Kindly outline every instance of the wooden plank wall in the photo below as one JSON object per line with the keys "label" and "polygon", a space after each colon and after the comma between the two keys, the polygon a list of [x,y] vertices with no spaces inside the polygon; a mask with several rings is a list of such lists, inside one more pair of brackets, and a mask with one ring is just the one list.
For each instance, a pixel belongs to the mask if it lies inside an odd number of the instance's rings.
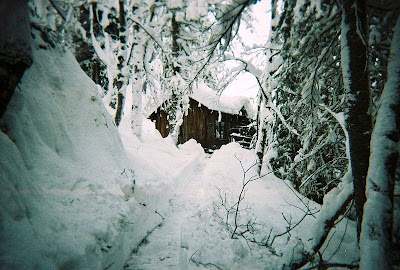
{"label": "wooden plank wall", "polygon": [[169,133],[169,127],[168,123],[167,116],[166,112],[160,108],[157,108],[159,109],[155,112],[151,114],[149,118],[154,122],[155,122],[155,126],[157,130],[158,130],[163,138],[167,137]]}
{"label": "wooden plank wall", "polygon": [[[224,127],[223,138],[216,138],[216,122],[219,117],[219,111],[212,111],[206,107],[198,103],[198,102],[190,98],[190,105],[188,113],[183,119],[183,124],[182,124],[178,141],[181,144],[193,138],[202,145],[203,148],[213,149],[217,149],[231,141],[231,133],[236,130],[238,126],[247,125],[251,121],[244,116],[234,115],[223,113],[222,112],[221,119],[225,123]],[[157,112],[152,114],[149,118],[155,121],[156,128],[161,134],[163,138],[169,135],[169,128],[167,118],[167,114],[160,108],[158,108]]]}
{"label": "wooden plank wall", "polygon": [[190,105],[188,113],[183,119],[183,123],[180,130],[179,143],[183,143],[193,138],[203,146],[203,148],[209,148],[209,142],[207,134],[209,133],[208,125],[207,124],[209,119],[211,115],[209,109],[204,106],[199,106],[198,102],[190,98]]}

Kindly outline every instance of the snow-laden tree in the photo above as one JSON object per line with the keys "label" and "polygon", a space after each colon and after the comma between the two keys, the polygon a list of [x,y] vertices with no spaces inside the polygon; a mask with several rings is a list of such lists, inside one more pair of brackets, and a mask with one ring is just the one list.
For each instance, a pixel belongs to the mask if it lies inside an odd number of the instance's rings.
{"label": "snow-laden tree", "polygon": [[230,77],[220,63],[221,55],[217,52],[224,52],[237,29],[243,9],[255,1],[211,1],[192,0],[188,1],[160,1],[158,6],[159,14],[163,18],[161,40],[164,49],[160,58],[163,63],[162,76],[160,76],[161,92],[166,98],[161,108],[167,113],[169,124],[168,128],[170,136],[176,141],[178,140],[180,126],[189,106],[189,98],[194,84],[201,80],[204,81],[218,91],[222,90],[229,83],[216,81]]}
{"label": "snow-laden tree", "polygon": [[141,131],[143,109],[142,102],[142,94],[149,89],[153,89],[157,87],[157,83],[161,80],[156,74],[152,62],[156,59],[162,58],[168,53],[163,48],[161,32],[166,23],[165,14],[159,10],[163,8],[164,2],[150,1],[112,1],[92,3],[90,9],[90,30],[91,38],[93,46],[97,55],[101,61],[107,68],[107,75],[109,84],[108,91],[104,91],[104,95],[105,103],[110,105],[115,111],[115,121],[117,125],[120,123],[124,106],[126,94],[126,88],[130,84],[132,88],[132,106],[130,115],[124,117],[129,117],[132,129],[135,134],[140,137]]}
{"label": "snow-laden tree", "polygon": [[[274,138],[259,133],[257,150],[260,161],[271,166],[279,177],[292,181],[301,192],[317,201],[321,202],[324,194],[338,183],[346,171],[347,162],[345,154],[344,133],[337,119],[332,115],[331,111],[343,112],[348,97],[343,92],[340,65],[340,10],[334,1],[285,1],[282,12],[276,7],[277,3],[273,6],[271,35],[267,50],[268,60],[263,78],[262,92],[263,96],[260,106],[264,112],[259,121],[261,125],[259,129],[273,134]],[[275,117],[270,120],[271,112]],[[265,159],[264,154],[269,153]],[[270,119],[266,121],[261,119]]]}
{"label": "snow-laden tree", "polygon": [[398,14],[398,10],[392,5],[386,3],[382,4],[379,4],[369,1],[368,6],[368,12],[369,34],[368,38],[369,48],[369,67],[372,109],[372,116],[373,124],[375,121],[380,98],[387,78],[387,68],[389,57],[392,37],[393,35],[393,29],[395,25]]}
{"label": "snow-laden tree", "polygon": [[[197,41],[195,37],[199,32],[202,27],[200,17],[205,17],[208,11],[207,2],[203,3],[203,9],[196,9],[188,4],[199,1],[192,1],[188,3],[185,1],[166,1],[165,12],[169,18],[165,33],[163,37],[166,45],[169,49],[170,53],[164,56],[163,67],[163,75],[161,79],[161,83],[162,91],[170,95],[163,105],[168,118],[168,125],[169,134],[176,143],[178,140],[179,132],[183,117],[187,111],[189,106],[189,98],[190,90],[185,79],[183,72],[187,59],[190,54],[189,47],[193,48]],[[194,33],[190,32],[191,29]]]}
{"label": "snow-laden tree", "polygon": [[[341,185],[335,188],[325,197],[322,209],[323,213],[320,228],[316,230],[311,251],[306,251],[302,261],[292,262],[291,266],[296,268],[304,266],[310,259],[318,253],[336,219],[343,215],[350,201],[354,198],[358,231],[361,236],[361,268],[372,269],[381,268],[388,269],[393,266],[394,257],[397,250],[394,243],[398,242],[398,234],[394,228],[396,224],[396,210],[393,205],[395,198],[394,190],[399,154],[398,145],[399,141],[398,112],[399,101],[398,84],[398,23],[394,29],[393,40],[390,32],[393,26],[393,18],[397,18],[399,7],[389,1],[384,5],[371,4],[366,1],[344,1],[338,2],[339,15],[342,10],[340,27],[335,26],[340,32],[340,51],[332,56],[340,68],[344,84],[333,84],[330,89],[335,89],[342,96],[340,106],[333,106],[330,102],[321,104],[338,123],[346,135],[347,147],[346,156],[349,161],[348,174],[343,179]],[[293,14],[297,7],[288,5],[284,6],[283,13]],[[295,69],[295,65],[284,66],[284,64],[279,66],[281,73],[290,68]],[[302,98],[307,97],[304,93],[309,85],[302,80]],[[323,74],[329,74],[335,67],[322,63],[327,70]],[[293,23],[283,22],[283,28],[295,28]],[[303,106],[310,108],[314,102],[311,97]],[[278,55],[286,54],[284,48],[288,43],[284,43]],[[380,51],[379,47],[389,48],[391,44],[391,54],[384,50]],[[285,82],[279,81],[273,87],[281,87]],[[369,13],[372,18],[368,25],[368,3],[370,8]],[[306,65],[300,70],[307,75]],[[329,265],[329,262],[320,261],[320,265]],[[339,97],[331,93],[331,100]],[[289,31],[283,31],[283,36],[288,35]],[[380,94],[383,85],[385,85],[382,96]],[[375,111],[378,111],[375,122],[374,119]],[[309,56],[303,53],[305,61]],[[288,59],[283,56],[283,64]],[[386,29],[378,33],[377,29]],[[300,130],[294,123],[295,130]],[[307,159],[313,157],[306,154]],[[288,52],[294,52],[291,47]],[[297,111],[291,113],[298,115]],[[290,38],[289,43],[294,42]],[[371,129],[373,133],[371,141]]]}
{"label": "snow-laden tree", "polygon": [[[161,78],[161,85],[163,93],[168,93],[168,97],[162,107],[167,114],[169,125],[169,135],[176,141],[178,140],[179,132],[183,117],[187,112],[189,105],[189,96],[192,90],[193,84],[205,79],[206,83],[216,78],[209,72],[213,67],[209,66],[211,58],[216,58],[215,52],[217,46],[223,37],[219,34],[214,32],[214,24],[223,23],[215,18],[215,14],[230,4],[217,0],[191,0],[189,1],[166,1],[165,15],[168,22],[164,32],[163,39],[164,46],[169,49],[169,54],[163,56],[163,75]],[[217,43],[209,40],[216,36],[218,37]],[[209,77],[204,78],[204,74],[208,72]]]}
{"label": "snow-laden tree", "polygon": [[[105,97],[106,102],[115,110],[115,122],[118,127],[121,120],[126,94],[126,89],[129,83],[131,59],[130,54],[134,47],[135,32],[132,24],[128,26],[128,18],[132,13],[132,6],[125,1],[108,1],[104,2],[92,2],[89,7],[90,15],[90,34],[92,43],[96,53],[101,61],[106,65],[109,84],[107,93]],[[95,25],[99,25],[99,31],[95,31]]]}

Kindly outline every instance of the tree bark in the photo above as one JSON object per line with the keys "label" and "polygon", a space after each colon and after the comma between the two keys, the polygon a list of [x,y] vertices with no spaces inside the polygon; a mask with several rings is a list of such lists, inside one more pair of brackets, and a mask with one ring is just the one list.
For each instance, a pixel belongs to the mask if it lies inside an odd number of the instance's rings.
{"label": "tree bark", "polygon": [[100,64],[99,60],[95,59],[93,59],[92,62],[92,79],[96,84],[101,85],[100,72]]}
{"label": "tree bark", "polygon": [[392,42],[391,52],[388,65],[388,77],[380,101],[380,105],[374,130],[372,135],[370,164],[366,186],[366,194],[367,200],[365,204],[360,243],[361,252],[360,255],[360,269],[390,269],[393,260],[392,239],[393,221],[394,185],[396,174],[397,164],[399,157],[400,123],[400,17],[398,17]]}
{"label": "tree bark", "polygon": [[124,105],[127,85],[128,81],[128,74],[126,74],[128,70],[127,66],[127,52],[126,54],[127,49],[126,47],[127,45],[125,23],[125,17],[124,4],[125,4],[124,0],[120,0],[119,3],[118,34],[119,40],[118,56],[117,57],[118,63],[117,65],[118,73],[114,81],[116,86],[118,90],[117,101],[117,106],[115,116],[115,123],[118,127],[121,121]]}
{"label": "tree bark", "polygon": [[131,73],[132,95],[132,104],[130,117],[131,127],[133,132],[136,136],[140,138],[142,133],[143,112],[142,103],[142,94],[145,89],[146,75],[144,71],[144,62],[145,48],[147,41],[142,37],[143,33],[141,32],[139,27],[134,27],[134,42],[133,44],[131,60],[133,60],[134,64],[130,65]]}
{"label": "tree bark", "polygon": [[259,175],[261,175],[262,171],[264,157],[267,140],[267,132],[266,127],[267,123],[266,122],[265,115],[260,113],[265,110],[266,110],[266,103],[264,95],[260,95],[260,101],[259,101],[257,117],[258,118],[257,123],[257,129],[258,127],[257,133],[256,154],[257,155],[258,171]]}
{"label": "tree bark", "polygon": [[[172,91],[172,95],[169,100],[170,104],[170,109],[168,113],[169,117],[170,132],[169,133],[176,143],[178,142],[181,124],[182,121],[179,121],[181,115],[183,115],[185,106],[183,97],[178,85],[174,84],[170,86]],[[173,77],[178,75],[180,71],[180,67],[178,63],[178,58],[181,47],[178,42],[180,27],[180,23],[176,20],[176,16],[175,11],[172,11],[171,26],[171,35],[172,41],[171,48],[172,62],[170,67],[166,67],[171,75]]]}
{"label": "tree bark", "polygon": [[365,186],[369,162],[370,147],[371,127],[371,118],[369,110],[370,106],[369,76],[367,63],[368,42],[367,5],[366,0],[347,0],[343,2],[343,14],[341,30],[342,32],[341,38],[342,46],[341,54],[344,85],[349,97],[349,102],[347,122],[347,127],[349,135],[349,151],[351,170],[353,178],[354,188],[354,194],[357,222],[357,230],[358,236],[360,235],[363,212],[363,207],[366,200],[365,193]]}
{"label": "tree bark", "polygon": [[6,109],[7,105],[11,99],[15,88],[17,86],[25,71],[32,63],[32,58],[30,44],[30,35],[28,16],[28,8],[26,0],[6,0],[0,2],[0,57],[0,117],[3,115]]}

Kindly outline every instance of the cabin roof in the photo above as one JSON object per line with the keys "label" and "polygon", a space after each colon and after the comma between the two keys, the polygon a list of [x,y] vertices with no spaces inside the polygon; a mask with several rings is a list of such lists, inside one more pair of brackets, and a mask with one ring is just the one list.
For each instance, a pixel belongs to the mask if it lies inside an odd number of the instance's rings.
{"label": "cabin roof", "polygon": [[201,104],[212,110],[230,114],[238,115],[243,108],[246,113],[247,117],[252,118],[253,114],[253,109],[249,98],[244,96],[230,96],[223,93],[221,94],[217,93],[205,84],[200,82],[193,90],[193,95],[192,93],[191,98],[195,100]]}
{"label": "cabin roof", "polygon": [[[244,96],[231,96],[227,95],[218,93],[214,90],[209,87],[204,83],[199,83],[198,85],[193,87],[193,93],[189,97],[207,107],[208,109],[234,115],[239,115],[241,110],[244,109],[248,118],[253,118],[254,114],[252,105],[249,98]],[[155,108],[149,110],[149,114],[153,113],[156,109],[161,106],[162,102]],[[164,101],[167,99],[165,97]]]}

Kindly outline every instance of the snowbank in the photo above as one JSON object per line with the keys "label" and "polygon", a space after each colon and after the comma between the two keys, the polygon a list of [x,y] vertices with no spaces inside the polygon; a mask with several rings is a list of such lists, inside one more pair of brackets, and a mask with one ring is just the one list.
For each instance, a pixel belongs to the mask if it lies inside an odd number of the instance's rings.
{"label": "snowbank", "polygon": [[[276,237],[271,248],[278,256],[273,255],[265,246],[259,247],[242,239],[221,242],[211,241],[200,248],[195,257],[199,261],[212,262],[223,269],[244,269],[249,265],[254,269],[280,269],[284,265],[288,265],[303,255],[308,248],[312,241],[319,233],[318,227],[326,211],[321,211],[321,206],[303,197],[295,191],[291,183],[277,178],[271,173],[260,179],[250,183],[246,188],[245,197],[241,203],[238,224],[254,224],[252,234],[245,234],[249,238],[263,243],[271,232],[269,243],[271,243],[272,238],[285,232],[290,228],[295,227],[291,232],[280,237]],[[239,160],[242,164],[245,171],[247,180],[258,175],[255,165],[256,157],[254,151],[243,149],[236,143],[231,143],[223,146],[213,154],[203,172],[202,180],[210,187],[202,201],[212,201],[218,205],[217,212],[215,207],[205,206],[209,213],[214,211],[221,217],[226,218],[226,212],[221,205],[221,198],[228,207],[234,206],[237,201],[243,181],[243,172]],[[342,262],[350,263],[358,259],[355,223],[346,219],[335,226],[322,249],[323,258],[330,262]],[[307,208],[315,214],[303,218]],[[229,226],[235,226],[232,214],[229,218]],[[216,219],[222,227],[226,225],[226,220]],[[303,220],[296,228],[295,224],[301,220]],[[215,253],[215,250],[223,250],[223,252]],[[220,249],[213,247],[217,245]]]}
{"label": "snowbank", "polygon": [[189,176],[192,171],[191,167],[206,155],[201,145],[192,139],[177,147],[171,137],[162,138],[161,134],[154,128],[154,123],[147,119],[143,119],[143,127],[141,141],[137,138],[129,127],[129,121],[123,119],[119,128],[123,145],[128,156],[135,171],[136,179],[135,198],[142,203],[151,208],[156,210],[163,215],[168,211],[169,201],[173,195],[177,177],[182,174],[188,173]]}
{"label": "snowbank", "polygon": [[25,74],[11,101],[5,114],[0,123],[1,130],[0,135],[0,223],[0,269],[121,269],[132,251],[137,246],[150,230],[160,223],[160,217],[136,201],[133,194],[135,175],[126,156],[117,130],[105,109],[99,96],[95,84],[86,76],[70,53],[40,50],[34,52],[34,64]]}

